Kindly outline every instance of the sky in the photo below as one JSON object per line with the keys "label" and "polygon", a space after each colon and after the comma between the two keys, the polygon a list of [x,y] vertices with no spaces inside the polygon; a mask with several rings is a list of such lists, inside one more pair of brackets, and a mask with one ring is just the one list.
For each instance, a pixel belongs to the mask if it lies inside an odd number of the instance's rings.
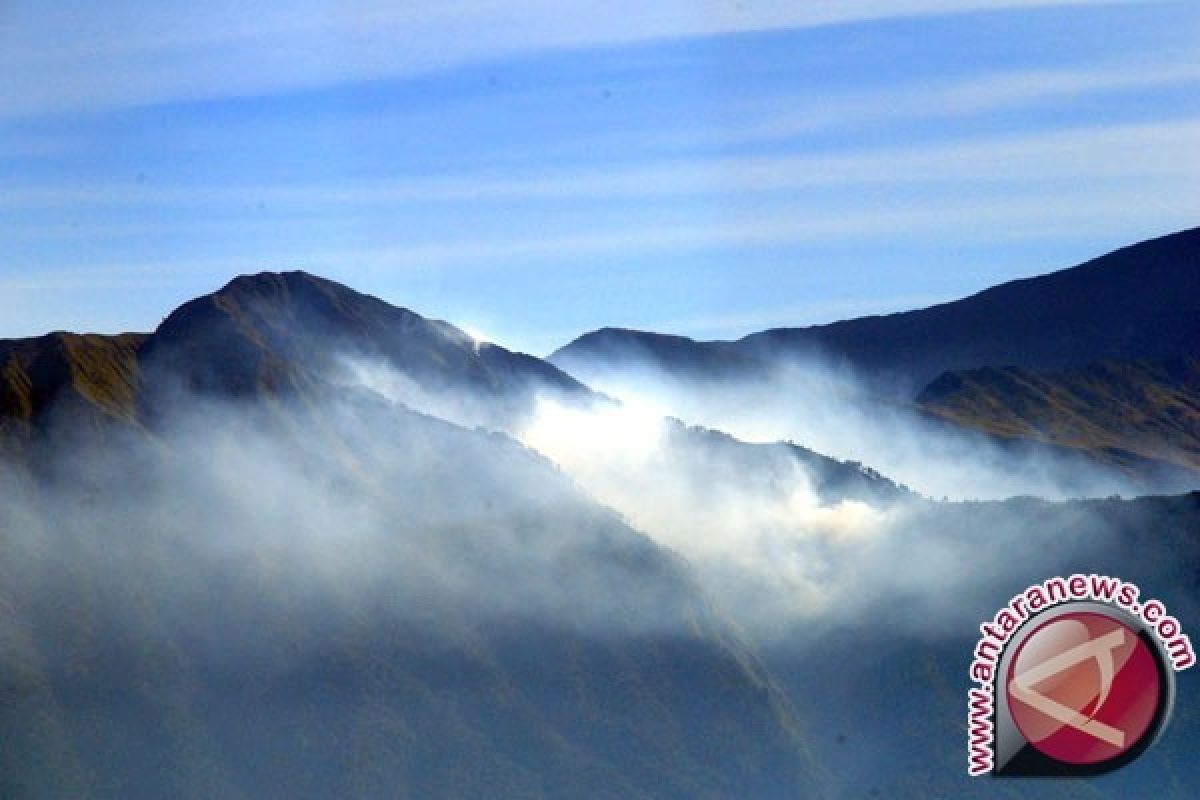
{"label": "sky", "polygon": [[651,4],[621,0],[450,0],[427,4],[359,1],[87,3],[58,0],[0,0],[0,338],[35,335],[51,330],[151,330],[175,306],[247,272],[303,268],[511,347],[542,356],[586,331],[610,324],[712,338],[930,305],[1009,280],[1067,267],[1120,246],[1200,224],[1200,3],[1039,0],[664,0]]}

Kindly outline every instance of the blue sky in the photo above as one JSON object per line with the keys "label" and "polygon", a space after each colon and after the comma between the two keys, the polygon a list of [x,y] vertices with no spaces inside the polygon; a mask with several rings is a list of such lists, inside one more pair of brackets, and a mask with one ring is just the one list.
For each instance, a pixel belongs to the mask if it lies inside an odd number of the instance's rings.
{"label": "blue sky", "polygon": [[1194,2],[1073,3],[1044,0],[845,0],[646,3],[454,0],[431,5],[342,2],[79,3],[14,0],[0,7],[0,337],[52,331],[152,329],[169,309],[244,272],[303,268],[538,355],[602,325],[624,325],[713,338],[930,304],[1007,280],[1061,268],[1133,241],[1200,224],[1200,9]]}

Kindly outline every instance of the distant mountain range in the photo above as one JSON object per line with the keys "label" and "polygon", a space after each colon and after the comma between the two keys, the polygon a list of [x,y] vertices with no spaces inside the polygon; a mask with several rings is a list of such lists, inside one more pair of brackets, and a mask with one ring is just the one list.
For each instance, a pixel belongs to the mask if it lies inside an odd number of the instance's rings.
{"label": "distant mountain range", "polygon": [[[707,510],[745,516],[746,508],[721,506],[722,489],[736,487],[769,507],[760,524],[788,529],[810,505],[875,514],[890,527],[864,535],[829,517],[813,541],[782,537],[770,555],[801,582],[835,580],[840,566],[867,588],[894,580],[895,594],[751,634],[707,593],[699,569],[587,494],[564,469],[513,438],[542,398],[593,410],[614,403],[585,385],[594,370],[649,366],[688,379],[758,381],[789,360],[812,354],[853,367],[880,391],[901,382],[912,413],[1007,440],[1044,442],[1131,470],[1197,470],[1198,231],[1134,246],[1061,273],[1006,285],[932,309],[713,343],[613,329],[586,335],[545,361],[473,339],[459,329],[300,271],[242,276],[170,313],[154,333],[63,334],[0,342],[0,765],[0,797],[512,797],[713,798],[1003,796],[1187,797],[1196,780],[1197,692],[1185,676],[1171,729],[1140,762],[1095,783],[985,784],[964,778],[963,692],[974,627],[1024,581],[1082,568],[1135,578],[1190,626],[1200,613],[1196,582],[1200,494],[1132,501],[939,503],[921,498],[866,465],[832,459],[793,442],[753,443],[675,420],[663,424],[663,463],[681,464],[678,491]],[[360,361],[396,373],[430,408],[350,379]],[[857,535],[861,559],[835,557]],[[930,596],[929,580],[946,583],[946,597]],[[631,492],[651,494],[630,470]],[[438,418],[443,401],[463,420]]]}
{"label": "distant mountain range", "polygon": [[[7,499],[0,516],[0,780],[0,797],[226,796],[713,797],[790,797],[812,791],[815,772],[796,711],[744,639],[698,589],[685,564],[583,493],[549,462],[496,430],[532,412],[537,396],[584,404],[612,404],[547,362],[472,339],[460,330],[302,272],[244,276],[171,312],[153,334],[60,334],[0,343],[0,487]],[[748,445],[721,434],[671,423],[670,445],[704,466],[707,454],[766,486],[790,476],[789,463],[811,471],[823,496],[894,500],[911,495],[882,476],[793,446]],[[485,409],[490,430],[461,428],[343,380],[346,358],[386,367],[432,395]],[[381,576],[351,574],[331,597],[321,588],[328,561],[366,536]],[[296,539],[301,554],[341,535],[346,543],[314,564],[269,544],[276,535]],[[246,554],[242,564],[206,550],[210,541]]]}
{"label": "distant mountain range", "polygon": [[813,356],[850,365],[869,377],[900,379],[919,389],[944,372],[986,366],[1017,365],[1030,370],[1065,369],[1101,360],[1155,360],[1200,354],[1200,227],[1121,249],[1072,268],[1037,277],[1005,283],[963,299],[918,310],[799,328],[778,328],[755,333],[735,341],[695,341],[685,337],[609,328],[585,334],[552,354],[549,360],[569,370],[578,365],[593,369],[617,362],[643,360],[678,372],[738,371],[769,367],[781,360]]}
{"label": "distant mountain range", "polygon": [[[253,400],[334,392],[343,359],[355,359],[389,368],[437,397],[440,405],[468,406],[473,422],[503,428],[531,412],[536,395],[548,395],[579,403],[611,402],[550,363],[491,343],[478,341],[450,323],[430,319],[325,279],[299,271],[240,276],[216,292],[191,300],[169,314],[153,333],[95,334],[54,333],[39,338],[0,341],[0,453],[37,456],[39,450],[25,445],[45,431],[97,440],[126,429],[154,430],[157,417],[168,415],[179,396]],[[820,485],[850,487],[889,495],[897,489],[891,482],[800,447],[789,451],[817,475]],[[674,438],[681,446],[687,438],[708,443],[698,430]],[[875,489],[859,486],[874,481]]]}
{"label": "distant mountain range", "polygon": [[656,333],[607,328],[583,335],[552,354],[548,360],[584,380],[632,368],[660,370],[681,380],[759,380],[785,365],[808,360],[849,368],[876,392],[957,425],[1011,439],[1025,439],[1083,452],[1151,479],[1155,473],[1192,471],[1200,484],[1195,445],[1200,436],[1200,397],[1193,370],[1200,353],[1200,227],[1123,248],[1069,269],[1000,285],[963,299],[918,310],[802,328],[774,328],[733,341],[702,341]]}

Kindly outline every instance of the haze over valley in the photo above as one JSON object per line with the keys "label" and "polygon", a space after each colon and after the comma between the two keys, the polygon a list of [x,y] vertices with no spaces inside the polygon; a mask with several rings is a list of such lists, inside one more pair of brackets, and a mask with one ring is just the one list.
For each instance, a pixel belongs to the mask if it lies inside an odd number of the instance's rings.
{"label": "haze over valley", "polygon": [[[1175,674],[1174,708],[1160,738],[1123,768],[1087,778],[1029,781],[968,777],[968,693],[979,626],[1016,594],[1055,575],[1107,573],[1161,601],[1186,635],[1200,631],[1200,8],[1190,0],[493,1],[0,1],[0,800],[244,799],[691,800],[1194,797],[1200,781],[1200,692],[1192,669]],[[1120,657],[1076,665],[1060,699],[1111,733],[1121,688],[1103,690]],[[1171,694],[1142,670],[1138,703]]]}
{"label": "haze over valley", "polygon": [[[1193,335],[1184,330],[1127,340],[1117,360],[1110,339],[1059,342],[1080,360],[1019,362],[996,325],[982,326],[1013,363],[957,362],[922,389],[827,349],[739,348],[623,332],[587,335],[544,362],[304,272],[247,274],[172,311],[153,334],[60,334],[3,342],[4,547],[2,687],[5,790],[17,796],[109,796],[129,789],[186,796],[399,792],[568,796],[727,796],[753,785],[755,796],[852,795],[897,783],[903,793],[969,790],[938,765],[960,757],[956,663],[990,607],[1040,574],[1105,569],[1155,587],[1184,620],[1197,611],[1194,568],[1200,493],[1125,501],[1109,494],[1179,493],[1196,487],[1186,454],[1196,432]],[[932,413],[931,395],[988,370],[1049,383],[1076,369],[1089,376],[1093,405],[1063,409],[1070,423],[1116,434],[1103,399],[1113,396],[1175,426],[1161,429],[1160,458],[1114,459],[1106,449],[1057,442],[1055,418],[1042,406],[972,402],[970,416]],[[1159,776],[1164,797],[1191,774],[1182,752],[1193,716],[1183,710],[1162,746],[1097,789],[1118,797],[1133,777]],[[1165,276],[1194,277],[1198,250],[1192,230],[1122,252],[1119,265],[1145,257]],[[1078,270],[1101,290],[1123,274],[1104,259],[1030,283],[1024,307],[1034,316]],[[1037,408],[1042,430],[1012,430],[1011,410],[989,418],[995,408]],[[970,353],[971,327],[937,334],[948,348]],[[1194,292],[1144,297],[1158,310],[1195,302]],[[827,673],[845,657],[857,664],[853,685]],[[920,746],[896,750],[895,730]],[[890,318],[841,323],[887,328]],[[325,730],[316,746],[303,730]],[[1127,296],[1121,313],[1141,313]]]}

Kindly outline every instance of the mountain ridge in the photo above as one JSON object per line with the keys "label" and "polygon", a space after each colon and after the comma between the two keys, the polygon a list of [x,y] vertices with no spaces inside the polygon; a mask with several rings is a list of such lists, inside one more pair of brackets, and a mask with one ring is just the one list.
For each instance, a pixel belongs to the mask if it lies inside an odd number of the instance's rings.
{"label": "mountain ridge", "polygon": [[851,319],[818,326],[764,330],[736,340],[704,342],[678,336],[608,328],[585,334],[549,356],[551,361],[590,382],[642,371],[660,372],[693,391],[728,380],[785,392],[789,380],[805,380],[810,367],[820,376],[831,368],[875,402],[906,408],[955,428],[1076,454],[1125,474],[1139,487],[1171,490],[1198,485],[1200,464],[1194,453],[1200,438],[1200,383],[1182,379],[1168,365],[1195,363],[1200,357],[1200,228],[1193,228],[1124,247],[1063,270],[1000,284],[960,299],[920,309]]}
{"label": "mountain ridge", "polygon": [[[279,360],[294,362],[339,348],[362,351],[361,355],[380,356],[422,379],[456,382],[495,392],[523,389],[539,381],[552,388],[575,392],[587,391],[582,384],[552,366],[493,344],[481,343],[448,322],[426,318],[413,311],[303,271],[240,275],[215,292],[187,302],[167,316],[147,344],[147,357],[156,358],[156,350],[178,348],[183,352],[167,355],[175,368],[186,373],[195,361],[204,361],[202,348],[214,345],[234,347],[264,372],[257,377],[291,379],[287,371],[275,376]],[[254,382],[255,374],[236,374],[228,388],[247,391]],[[199,386],[207,386],[215,376],[196,373],[190,376]],[[196,343],[197,336],[211,340]]]}
{"label": "mountain ridge", "polygon": [[1103,359],[1151,359],[1200,354],[1200,227],[1196,227],[1132,244],[1074,266],[1041,275],[1005,282],[960,299],[915,310],[863,317],[808,327],[767,329],[735,340],[701,341],[679,336],[608,328],[586,333],[552,353],[547,359],[585,377],[589,360],[598,368],[613,366],[616,358],[635,363],[647,351],[657,364],[685,374],[691,364],[733,359],[744,366],[766,368],[789,359],[813,357],[848,364],[870,379],[901,380],[918,390],[947,370],[1014,364],[1033,369],[1067,368]]}
{"label": "mountain ridge", "polygon": [[441,390],[467,387],[513,403],[540,388],[577,396],[591,395],[584,385],[540,359],[476,340],[446,321],[434,320],[303,271],[239,275],[214,292],[189,300],[168,314],[153,333],[83,334],[60,331],[35,337],[0,340],[0,428],[27,438],[62,416],[84,418],[90,428],[107,422],[138,426],[154,418],[155,409],[180,391],[244,398],[261,391],[271,395],[315,387],[335,367],[336,356],[347,355],[375,358]]}
{"label": "mountain ridge", "polygon": [[[104,440],[127,430],[152,431],[177,412],[179,402],[205,398],[248,402],[299,397],[313,398],[346,389],[339,381],[348,380],[346,359],[392,369],[420,387],[415,396],[391,397],[418,412],[422,401],[434,403],[433,413],[469,427],[478,425],[510,431],[534,412],[538,398],[544,395],[573,404],[611,402],[558,368],[532,356],[477,340],[448,322],[426,318],[410,310],[303,271],[239,275],[214,292],[189,300],[168,314],[152,334],[84,335],[61,333],[30,339],[0,341],[0,455],[40,457],[32,439],[51,430],[77,440]],[[815,474],[823,485],[844,487],[849,494],[880,492],[889,498],[902,494],[888,481],[801,447],[793,449],[794,460]],[[686,448],[689,436],[697,448],[709,449],[714,441],[693,431],[671,440],[674,447]],[[772,459],[762,449],[751,461],[766,466]],[[23,364],[37,367],[31,376]]]}
{"label": "mountain ridge", "polygon": [[[65,334],[1,343],[4,400],[15,425],[25,425],[37,470],[0,470],[0,750],[0,797],[104,797],[139,795],[179,797],[674,797],[812,794],[814,767],[805,749],[802,719],[738,630],[711,603],[684,561],[589,496],[544,456],[503,433],[457,425],[373,393],[322,380],[321,371],[345,350],[391,362],[432,386],[515,400],[561,374],[474,340],[458,330],[310,275],[247,276],[180,307],[151,335],[112,337]],[[549,387],[577,395],[587,390],[564,375]]]}

